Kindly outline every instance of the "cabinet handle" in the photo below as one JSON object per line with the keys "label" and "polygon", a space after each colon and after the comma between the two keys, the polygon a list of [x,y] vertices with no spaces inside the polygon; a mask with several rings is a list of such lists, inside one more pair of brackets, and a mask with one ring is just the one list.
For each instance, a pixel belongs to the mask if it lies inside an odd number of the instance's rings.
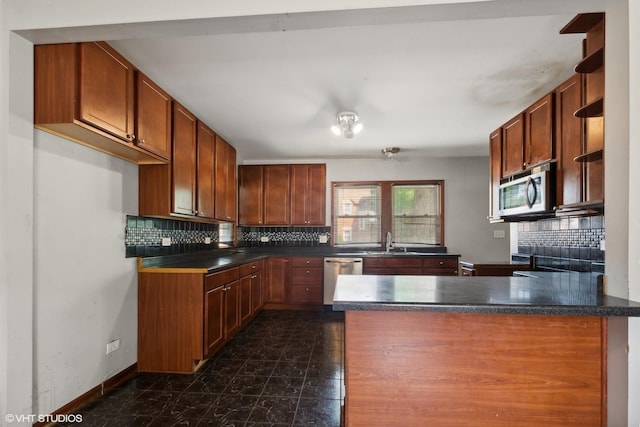
{"label": "cabinet handle", "polygon": [[130,141],[134,141],[136,139],[136,135],[134,134],[127,134],[127,139]]}
{"label": "cabinet handle", "polygon": [[310,274],[310,270],[309,272],[307,269],[306,274]]}
{"label": "cabinet handle", "polygon": [[441,261],[440,260],[439,265],[443,265],[444,263],[445,262]]}
{"label": "cabinet handle", "polygon": [[310,264],[310,260],[307,260],[306,263],[307,265]]}
{"label": "cabinet handle", "polygon": [[523,162],[523,167],[526,167],[527,166],[527,162]]}
{"label": "cabinet handle", "polygon": [[309,292],[309,288],[305,288],[305,291],[308,292]]}
{"label": "cabinet handle", "polygon": [[256,269],[256,265],[252,265],[251,269],[252,267],[252,269]]}
{"label": "cabinet handle", "polygon": [[144,144],[145,142],[146,141],[142,138],[143,139],[138,139],[139,144]]}

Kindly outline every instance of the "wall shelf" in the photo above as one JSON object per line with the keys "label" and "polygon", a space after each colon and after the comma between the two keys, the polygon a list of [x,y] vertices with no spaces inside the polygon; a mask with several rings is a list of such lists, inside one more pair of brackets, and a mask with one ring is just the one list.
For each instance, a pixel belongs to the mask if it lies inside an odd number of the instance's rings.
{"label": "wall shelf", "polygon": [[575,17],[560,30],[560,34],[568,34],[585,33],[589,30],[594,26],[604,19],[605,13],[583,13],[579,14]]}
{"label": "wall shelf", "polygon": [[604,98],[600,97],[579,109],[575,111],[574,115],[579,118],[600,117],[603,115],[603,99]]}
{"label": "wall shelf", "polygon": [[601,148],[599,149],[585,153],[574,158],[573,160],[577,162],[591,162],[599,160],[603,158],[603,151],[605,151]]}
{"label": "wall shelf", "polygon": [[576,73],[585,74],[591,73],[595,71],[604,65],[604,47],[601,47],[586,57],[576,65],[574,69]]}

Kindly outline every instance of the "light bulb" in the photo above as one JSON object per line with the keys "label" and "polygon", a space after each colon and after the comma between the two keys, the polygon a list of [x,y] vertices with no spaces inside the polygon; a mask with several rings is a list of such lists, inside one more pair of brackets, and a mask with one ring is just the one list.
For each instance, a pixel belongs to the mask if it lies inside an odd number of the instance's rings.
{"label": "light bulb", "polygon": [[363,124],[359,122],[357,122],[352,126],[352,130],[354,134],[358,134],[363,128]]}
{"label": "light bulb", "polygon": [[339,136],[340,136],[342,132],[341,128],[337,125],[333,125],[332,127],[331,125],[331,130],[334,135]]}

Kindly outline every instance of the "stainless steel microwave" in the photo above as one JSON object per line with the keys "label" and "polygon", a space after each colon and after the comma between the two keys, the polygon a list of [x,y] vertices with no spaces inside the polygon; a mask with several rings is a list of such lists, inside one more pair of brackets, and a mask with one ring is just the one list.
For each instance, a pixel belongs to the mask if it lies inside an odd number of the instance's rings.
{"label": "stainless steel microwave", "polygon": [[552,214],[554,208],[555,196],[554,169],[546,166],[546,168],[535,168],[516,178],[508,180],[499,186],[499,214],[501,217],[530,215]]}

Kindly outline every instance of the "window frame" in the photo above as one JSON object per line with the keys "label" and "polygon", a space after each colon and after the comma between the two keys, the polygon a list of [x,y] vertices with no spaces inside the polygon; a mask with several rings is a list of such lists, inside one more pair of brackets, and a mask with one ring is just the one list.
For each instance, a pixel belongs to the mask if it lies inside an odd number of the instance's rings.
{"label": "window frame", "polygon": [[[336,221],[334,205],[336,187],[341,186],[372,185],[370,186],[378,185],[381,189],[381,210],[380,214],[381,222],[380,228],[381,238],[380,246],[367,246],[382,249],[386,248],[386,238],[387,232],[392,232],[393,224],[393,186],[424,185],[438,185],[440,189],[440,227],[439,246],[432,247],[445,247],[445,180],[394,180],[392,181],[331,181],[331,216],[332,238],[332,246],[337,247],[343,247],[354,246],[354,244],[336,244],[336,236],[337,230],[333,230]],[[409,245],[401,245],[408,247],[412,247]],[[416,248],[421,245],[415,245]]]}

